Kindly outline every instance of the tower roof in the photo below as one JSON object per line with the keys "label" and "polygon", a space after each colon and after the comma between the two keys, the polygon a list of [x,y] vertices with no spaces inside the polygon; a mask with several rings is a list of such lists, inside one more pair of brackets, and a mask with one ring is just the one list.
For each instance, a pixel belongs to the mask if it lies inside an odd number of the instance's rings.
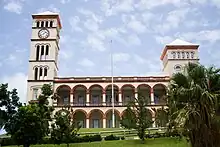
{"label": "tower roof", "polygon": [[198,44],[194,44],[180,39],[177,39],[172,42],[168,44],[166,44],[165,48],[164,48],[161,56],[160,58],[162,61],[168,49],[182,49],[180,50],[187,49],[198,49],[199,45]]}
{"label": "tower roof", "polygon": [[50,11],[44,11],[46,12],[35,13],[37,14],[32,14],[32,18],[35,19],[45,19],[52,18],[55,19],[53,18],[57,19],[59,28],[61,29],[62,27],[59,15],[59,13],[52,12]]}
{"label": "tower roof", "polygon": [[37,14],[32,14],[33,16],[40,15],[59,15],[59,13],[55,13],[50,11],[44,11],[46,12],[35,13]]}
{"label": "tower roof", "polygon": [[194,44],[180,39],[177,39],[172,42],[168,44],[165,45],[168,46],[166,45],[171,46],[180,46],[181,45],[182,46],[187,45],[185,46],[189,46],[193,45],[191,46],[196,45],[198,44]]}

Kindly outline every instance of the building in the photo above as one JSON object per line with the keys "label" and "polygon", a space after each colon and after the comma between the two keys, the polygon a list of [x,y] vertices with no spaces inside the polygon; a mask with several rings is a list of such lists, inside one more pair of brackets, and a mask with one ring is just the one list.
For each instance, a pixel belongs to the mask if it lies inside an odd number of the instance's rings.
{"label": "building", "polygon": [[[112,112],[111,91],[112,87],[111,82],[111,77],[59,77],[57,74],[58,68],[57,64],[59,49],[59,36],[61,28],[62,28],[59,14],[50,12],[45,12],[31,15],[33,19],[32,28],[31,45],[30,52],[27,97],[27,101],[32,101],[36,99],[40,93],[40,89],[43,84],[47,84],[49,83],[53,85],[54,93],[57,93],[61,98],[57,100],[50,100],[50,104],[54,106],[56,111],[62,111],[63,106],[69,105],[73,108],[74,114],[74,119],[81,122],[82,126],[87,128],[108,127],[112,127]],[[173,73],[182,71],[185,64],[189,62],[199,62],[198,51],[199,45],[177,39],[164,47],[162,54],[160,58],[163,63],[163,68],[162,70],[167,76],[153,76],[140,77],[136,76],[130,77],[114,77],[114,109],[116,121],[115,123],[116,127],[119,127],[119,121],[126,109],[126,105],[132,98],[136,97],[140,94],[148,98],[149,103],[148,107],[149,113],[154,121],[156,110],[167,104],[163,97],[166,95],[166,88],[170,78]]]}

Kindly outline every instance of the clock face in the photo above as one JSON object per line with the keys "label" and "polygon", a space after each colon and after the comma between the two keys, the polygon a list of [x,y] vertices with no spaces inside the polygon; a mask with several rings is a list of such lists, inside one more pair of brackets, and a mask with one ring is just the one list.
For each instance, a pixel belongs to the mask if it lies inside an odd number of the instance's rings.
{"label": "clock face", "polygon": [[49,31],[46,29],[41,29],[38,33],[39,38],[45,39],[49,37]]}

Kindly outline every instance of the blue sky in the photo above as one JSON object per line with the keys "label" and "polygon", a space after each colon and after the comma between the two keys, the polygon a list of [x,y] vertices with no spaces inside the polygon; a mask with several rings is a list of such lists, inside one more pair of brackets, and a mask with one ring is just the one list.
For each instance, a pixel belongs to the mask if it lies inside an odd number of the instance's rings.
{"label": "blue sky", "polygon": [[[28,61],[30,50],[31,25],[32,21],[31,14],[46,11],[59,12],[63,28],[61,32],[59,63],[59,76],[110,76],[110,50],[112,50],[114,58],[114,75],[129,75],[137,76],[142,75],[153,75],[161,71],[161,62],[159,58],[165,44],[171,42],[177,38],[190,42],[200,44],[199,53],[201,63],[205,65],[214,65],[219,66],[220,61],[219,57],[220,53],[219,47],[220,41],[220,0],[37,0],[0,0],[0,82],[8,82],[10,88],[17,88],[22,101],[25,102],[26,90],[26,81],[27,77]],[[110,46],[110,40],[114,41]]]}

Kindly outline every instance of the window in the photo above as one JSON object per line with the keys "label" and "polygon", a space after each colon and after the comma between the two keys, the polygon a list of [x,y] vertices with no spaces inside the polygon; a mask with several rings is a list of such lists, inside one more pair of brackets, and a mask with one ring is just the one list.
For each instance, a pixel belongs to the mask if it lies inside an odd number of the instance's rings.
{"label": "window", "polygon": [[180,65],[176,65],[174,68],[174,70],[178,72],[181,71],[181,66]]}
{"label": "window", "polygon": [[176,53],[174,52],[170,53],[173,55],[173,59],[177,58],[176,57]]}
{"label": "window", "polygon": [[66,95],[63,99],[63,101],[64,105],[68,105],[69,103],[69,99]]}
{"label": "window", "polygon": [[180,52],[177,52],[178,60],[180,57]]}
{"label": "window", "polygon": [[44,45],[42,45],[41,48],[41,60],[45,59],[44,58]]}
{"label": "window", "polygon": [[41,27],[44,27],[44,21],[41,21]]}
{"label": "window", "polygon": [[93,95],[92,98],[92,103],[94,104],[98,104],[99,102],[99,96],[97,95]]}
{"label": "window", "polygon": [[35,88],[33,90],[33,100],[37,100],[38,96],[38,90],[39,89]]}
{"label": "window", "polygon": [[47,75],[47,68],[44,68],[44,77],[48,76]]}
{"label": "window", "polygon": [[189,52],[186,52],[187,59],[189,59]]}
{"label": "window", "polygon": [[182,52],[182,58],[185,59],[185,52]]}
{"label": "window", "polygon": [[53,21],[50,21],[50,27],[53,27]]}
{"label": "window", "polygon": [[40,47],[41,46],[37,45],[36,54],[36,60],[39,60],[39,57]]}
{"label": "window", "polygon": [[48,22],[49,21],[46,21],[45,26],[48,27],[49,27]]}
{"label": "window", "polygon": [[78,98],[78,103],[80,104],[84,104],[84,97],[81,95],[79,95]]}
{"label": "window", "polygon": [[40,22],[38,20],[36,23],[36,27],[40,27]]}
{"label": "window", "polygon": [[191,52],[191,57],[193,60],[194,56],[194,52]]}
{"label": "window", "polygon": [[43,68],[41,66],[39,76],[40,76],[40,80],[42,80],[43,72]]}
{"label": "window", "polygon": [[46,46],[45,59],[48,59],[49,51],[49,45],[46,45]]}
{"label": "window", "polygon": [[34,79],[37,80],[38,80],[38,68],[36,66],[34,73]]}

